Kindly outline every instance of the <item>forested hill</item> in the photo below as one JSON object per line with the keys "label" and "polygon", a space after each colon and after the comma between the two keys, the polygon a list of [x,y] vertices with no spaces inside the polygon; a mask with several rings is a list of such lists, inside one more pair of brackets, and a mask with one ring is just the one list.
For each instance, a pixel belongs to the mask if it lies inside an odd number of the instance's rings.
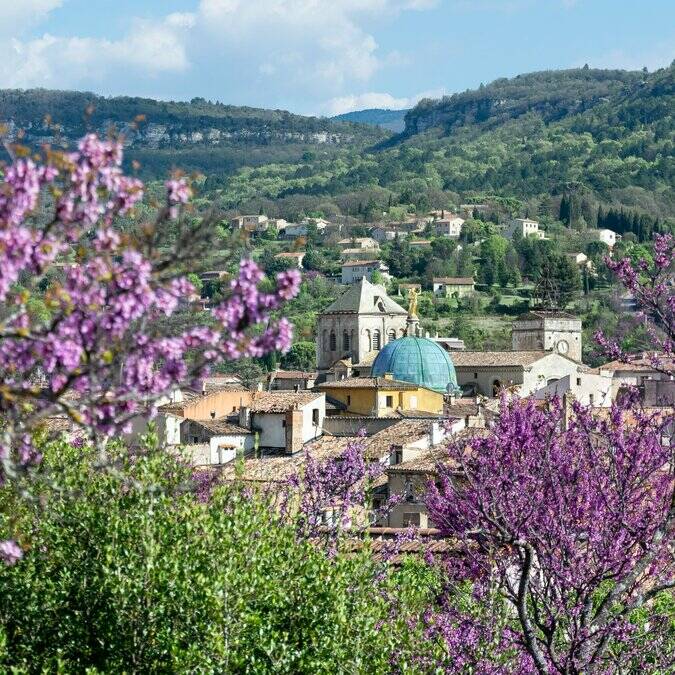
{"label": "forested hill", "polygon": [[258,166],[269,162],[298,160],[309,150],[318,149],[328,152],[347,147],[361,148],[382,140],[387,134],[379,129],[347,122],[297,115],[284,111],[231,106],[196,98],[189,102],[162,101],[133,97],[102,97],[91,93],[35,89],[31,90],[0,90],[0,121],[8,130],[11,138],[21,131],[24,142],[34,146],[44,143],[72,142],[90,129],[104,135],[113,127],[122,132],[130,147],[129,158],[141,159],[146,173],[163,172],[174,163],[187,170],[214,171],[226,174],[241,166]]}
{"label": "forested hill", "polygon": [[512,79],[501,78],[485,86],[444,97],[439,100],[423,99],[405,117],[405,135],[413,135],[434,127],[441,127],[446,134],[460,127],[476,126],[482,129],[488,129],[530,113],[536,113],[546,123],[560,120],[570,115],[583,112],[598,104],[635,90],[647,77],[642,71],[600,70],[586,68],[538,72],[520,75]]}

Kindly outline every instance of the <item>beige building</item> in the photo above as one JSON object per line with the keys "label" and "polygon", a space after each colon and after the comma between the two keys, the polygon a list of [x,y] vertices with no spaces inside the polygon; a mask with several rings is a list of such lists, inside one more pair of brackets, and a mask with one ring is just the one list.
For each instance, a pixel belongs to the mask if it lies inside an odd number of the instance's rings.
{"label": "beige building", "polygon": [[310,371],[282,370],[278,369],[268,374],[268,386],[270,390],[289,391],[301,391],[311,389],[315,386],[318,376],[317,371]]}
{"label": "beige building", "polygon": [[447,214],[446,216],[434,221],[432,225],[435,236],[444,236],[454,238],[459,238],[461,234],[462,228],[465,220],[456,214]]}
{"label": "beige building", "polygon": [[249,232],[258,232],[265,231],[268,226],[268,217],[264,215],[241,215],[230,220],[230,224],[233,229],[245,230]]}
{"label": "beige building", "polygon": [[475,293],[475,281],[470,277],[440,277],[432,279],[433,288],[433,292],[436,296],[445,297],[452,297],[456,295],[458,297],[464,297]]}
{"label": "beige building", "polygon": [[373,237],[357,237],[353,238],[345,238],[338,241],[338,246],[343,249],[371,249],[369,250],[379,249],[379,243]]}

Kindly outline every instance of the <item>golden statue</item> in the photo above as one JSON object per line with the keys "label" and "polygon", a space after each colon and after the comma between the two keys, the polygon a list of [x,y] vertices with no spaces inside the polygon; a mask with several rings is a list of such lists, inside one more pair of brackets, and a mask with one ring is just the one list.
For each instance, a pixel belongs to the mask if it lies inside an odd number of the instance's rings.
{"label": "golden statue", "polygon": [[414,318],[418,318],[417,315],[418,298],[420,293],[416,288],[411,288],[408,293],[409,301],[409,316]]}

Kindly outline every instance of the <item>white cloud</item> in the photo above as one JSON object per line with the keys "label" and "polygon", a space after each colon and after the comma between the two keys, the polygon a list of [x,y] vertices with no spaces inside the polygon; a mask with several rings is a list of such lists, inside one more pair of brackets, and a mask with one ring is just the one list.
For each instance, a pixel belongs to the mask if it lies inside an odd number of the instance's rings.
{"label": "white cloud", "polygon": [[38,23],[46,17],[49,12],[61,6],[64,0],[0,0],[0,35],[16,35],[28,26],[32,24]]}
{"label": "white cloud", "polygon": [[423,92],[411,97],[395,97],[388,93],[378,92],[369,92],[336,97],[326,102],[322,107],[322,112],[327,115],[332,116],[354,111],[375,108],[398,110],[410,108],[423,98],[439,98],[446,93],[445,89],[438,89]]}
{"label": "white cloud", "polygon": [[183,41],[184,31],[194,24],[190,15],[171,14],[161,23],[135,20],[128,33],[119,40],[76,37],[58,37],[48,34],[28,40],[13,38],[0,46],[0,86],[11,87],[51,86],[60,88],[79,87],[82,83],[103,82],[112,71],[139,72],[145,75],[154,76],[166,72],[180,72],[188,69],[189,61]]}

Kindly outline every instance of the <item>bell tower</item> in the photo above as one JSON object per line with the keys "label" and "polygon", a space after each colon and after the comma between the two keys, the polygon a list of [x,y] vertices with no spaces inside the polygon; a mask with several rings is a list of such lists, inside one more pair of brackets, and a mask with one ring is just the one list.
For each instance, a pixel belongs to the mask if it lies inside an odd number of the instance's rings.
{"label": "bell tower", "polygon": [[582,358],[582,323],[580,319],[569,313],[561,311],[545,310],[533,310],[517,318],[513,325],[512,336],[512,350],[517,351],[553,351],[573,360],[581,362]]}

